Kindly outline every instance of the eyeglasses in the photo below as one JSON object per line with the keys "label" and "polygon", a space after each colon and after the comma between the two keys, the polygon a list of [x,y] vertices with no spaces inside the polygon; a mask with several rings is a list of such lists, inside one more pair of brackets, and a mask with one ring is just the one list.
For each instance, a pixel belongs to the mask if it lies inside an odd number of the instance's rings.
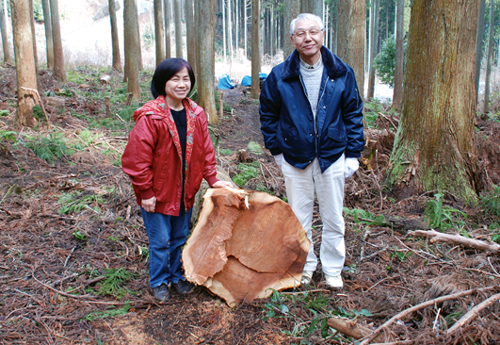
{"label": "eyeglasses", "polygon": [[324,30],[316,29],[312,29],[310,30],[306,30],[308,31],[302,30],[298,31],[294,33],[294,36],[298,38],[304,38],[308,32],[310,36],[315,36],[320,35],[318,34]]}

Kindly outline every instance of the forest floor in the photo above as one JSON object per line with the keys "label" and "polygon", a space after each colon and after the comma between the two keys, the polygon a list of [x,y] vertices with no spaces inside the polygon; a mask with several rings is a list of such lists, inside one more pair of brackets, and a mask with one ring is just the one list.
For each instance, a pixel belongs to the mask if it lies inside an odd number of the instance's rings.
{"label": "forest floor", "polygon": [[[493,303],[475,314],[462,326],[448,334],[448,330],[473,307],[500,292],[500,257],[494,253],[468,248],[454,243],[436,242],[410,235],[412,230],[440,227],[444,233],[458,234],[492,244],[500,238],[498,217],[493,214],[498,209],[500,192],[493,187],[483,192],[480,207],[468,208],[447,191],[433,191],[418,195],[399,195],[391,193],[384,180],[399,115],[382,104],[373,102],[366,105],[366,145],[360,170],[346,183],[345,204],[347,258],[343,275],[346,287],[337,293],[324,288],[320,266],[315,273],[312,285],[274,294],[269,298],[246,303],[233,308],[201,286],[188,296],[173,295],[170,301],[159,306],[149,293],[147,253],[148,240],[128,178],[120,169],[120,157],[133,124],[131,115],[137,104],[126,106],[126,89],[119,74],[111,72],[111,84],[101,83],[99,70],[84,67],[68,73],[71,81],[58,84],[47,71],[40,71],[48,124],[42,112],[36,129],[15,127],[15,69],[6,66],[0,72],[0,344],[350,344],[354,339],[329,327],[327,320],[334,317],[353,319],[371,332],[398,313],[435,298],[462,292],[462,296],[434,303],[401,317],[384,329],[376,343],[403,341],[398,344],[498,344],[500,340],[500,302]],[[217,147],[218,164],[231,176],[245,182],[244,188],[268,191],[279,197],[285,197],[283,178],[272,157],[263,147],[258,111],[258,101],[251,99],[246,89],[238,87],[224,92],[225,112],[219,124],[211,127]],[[498,185],[500,181],[500,127],[496,119],[478,119],[476,126],[479,157],[484,181]],[[320,241],[321,217],[315,211],[314,243]],[[143,101],[148,100],[150,74],[143,74]],[[106,96],[110,97],[110,113],[106,114]],[[246,151],[247,163],[241,162],[241,149]],[[431,210],[432,218],[425,217],[425,209]]]}

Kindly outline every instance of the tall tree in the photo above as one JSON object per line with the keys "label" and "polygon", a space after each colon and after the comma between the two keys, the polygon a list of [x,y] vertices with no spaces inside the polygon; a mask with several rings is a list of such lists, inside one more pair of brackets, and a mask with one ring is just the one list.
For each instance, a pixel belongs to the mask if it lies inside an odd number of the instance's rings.
{"label": "tall tree", "polygon": [[166,58],[170,58],[171,56],[171,29],[170,20],[171,8],[171,4],[170,0],[164,0],[163,3],[164,13],[164,17],[165,39],[165,44]]}
{"label": "tall tree", "polygon": [[301,12],[310,13],[312,13],[322,18],[323,12],[323,0],[302,0]]}
{"label": "tall tree", "polygon": [[196,73],[196,40],[194,14],[194,0],[186,0],[185,5],[185,17],[186,25],[187,47],[187,59]]}
{"label": "tall tree", "polygon": [[248,9],[251,5],[251,0],[243,0],[244,4],[244,50],[245,57],[248,57],[248,17],[247,13]]}
{"label": "tall tree", "polygon": [[183,52],[182,31],[181,11],[181,7],[180,0],[173,0],[174,2],[174,11],[175,31],[175,35],[176,53],[176,57],[181,58],[183,58]]}
{"label": "tall tree", "polygon": [[30,7],[29,0],[10,0],[12,25],[13,27],[14,47],[16,70],[18,104],[16,116],[16,124],[30,126],[33,124],[33,108],[35,104],[33,93],[37,91],[37,87],[34,50],[33,49],[33,37],[31,25]]}
{"label": "tall tree", "polygon": [[[47,65],[48,69],[53,69],[54,65],[54,55],[53,38],[51,18],[49,0],[42,0],[42,7],[44,19],[44,24],[46,43],[46,47]],[[4,2],[0,0],[0,2]]]}
{"label": "tall tree", "polygon": [[7,21],[5,13],[4,5],[3,0],[0,0],[0,27],[2,40],[4,56],[4,62],[7,63],[11,64],[12,60],[10,54],[8,41],[7,28]]}
{"label": "tall tree", "polygon": [[483,55],[483,40],[484,36],[485,14],[485,6],[486,8],[485,0],[480,0],[480,7],[478,19],[478,25],[476,37],[476,43],[475,66],[475,76],[476,98],[477,98],[479,90],[479,84],[481,67],[481,63]]}
{"label": "tall tree", "polygon": [[368,67],[369,71],[368,76],[368,84],[367,99],[371,99],[374,95],[375,81],[376,76],[375,75],[374,60],[377,54],[378,46],[378,30],[379,12],[379,8],[380,0],[371,0],[370,17],[370,36],[369,63]]}
{"label": "tall tree", "polygon": [[399,111],[401,110],[403,79],[404,57],[404,0],[397,0],[397,8],[396,31],[396,46],[395,69],[394,86],[392,107]]}
{"label": "tall tree", "polygon": [[283,49],[285,58],[292,53],[295,48],[290,38],[290,25],[291,21],[299,15],[301,11],[301,4],[300,0],[285,0],[285,4],[284,27],[284,45]]}
{"label": "tall tree", "polygon": [[233,42],[232,30],[233,32],[232,23],[232,15],[231,4],[231,0],[228,0],[228,13],[227,17],[228,23],[228,27],[227,31],[228,35],[228,44],[230,60],[230,64],[232,64],[233,60]]}
{"label": "tall tree", "polygon": [[54,68],[53,73],[56,78],[62,81],[66,81],[67,79],[65,68],[64,56],[61,36],[58,5],[58,0],[50,0],[51,19],[52,25],[53,38],[54,54]]}
{"label": "tall tree", "polygon": [[494,31],[495,9],[495,0],[490,0],[490,13],[489,34],[488,51],[486,67],[485,83],[484,106],[483,113],[489,113],[490,92],[491,84],[490,86],[491,75],[491,71],[494,46],[494,37],[495,29]]}
{"label": "tall tree", "polygon": [[215,69],[215,30],[216,4],[215,0],[197,0],[198,9],[197,20],[198,64],[197,68],[198,74],[198,102],[204,109],[207,115],[209,123],[216,124],[218,120],[215,103],[214,81]]}
{"label": "tall tree", "polygon": [[165,46],[164,33],[165,35],[164,28],[163,13],[162,4],[163,0],[154,0],[154,14],[155,36],[155,49],[156,65],[158,66],[165,58]]}
{"label": "tall tree", "polygon": [[222,0],[222,7],[221,5],[222,13],[222,26],[223,46],[223,54],[224,64],[228,63],[227,62],[227,45],[226,38],[227,36],[226,31],[227,33],[226,26],[226,11],[225,0]]}
{"label": "tall tree", "polygon": [[[338,4],[339,0],[332,2],[330,12],[328,12],[331,19],[326,21],[326,25],[330,25],[329,40],[330,44],[330,48],[336,55],[338,52],[338,28],[337,30],[339,18],[338,17]],[[365,3],[365,7],[366,9],[366,5]],[[366,24],[365,22],[365,26],[366,28]],[[366,47],[366,43],[365,41],[365,45]]]}
{"label": "tall tree", "polygon": [[124,0],[124,46],[126,47],[125,52],[125,77],[128,84],[127,89],[127,93],[131,94],[131,99],[139,99],[140,95],[139,73],[140,67],[139,55],[140,53],[140,42],[137,34],[138,26],[137,7],[136,0]]}
{"label": "tall tree", "polygon": [[108,0],[108,5],[110,17],[111,34],[112,42],[112,68],[117,71],[122,71],[121,63],[121,59],[119,45],[119,40],[117,20],[116,13],[116,5],[115,0]]}
{"label": "tall tree", "polygon": [[[29,0],[29,10],[30,16],[31,30],[33,38],[32,37],[33,48],[33,52],[35,63],[35,75],[38,76],[38,59],[37,48],[36,39],[35,22],[33,6],[33,1]],[[41,81],[39,78],[36,78],[37,84],[37,88],[40,94],[43,92]]]}
{"label": "tall tree", "polygon": [[404,77],[403,108],[391,156],[390,182],[396,187],[404,189],[405,194],[439,189],[449,191],[469,204],[475,204],[479,187],[474,125],[476,102],[474,97],[469,96],[474,93],[474,50],[470,48],[475,42],[479,4],[477,0],[452,1],[446,0],[414,0],[412,8]]}
{"label": "tall tree", "polygon": [[339,0],[337,5],[339,15],[337,48],[338,56],[345,62],[353,68],[358,86],[360,95],[364,96],[364,56],[365,44],[366,22],[366,0]]}
{"label": "tall tree", "polygon": [[260,31],[260,0],[252,0],[252,22],[251,33],[252,31],[251,53],[252,57],[251,62],[251,97],[258,100],[260,93],[260,81],[259,76],[261,65],[261,58]]}

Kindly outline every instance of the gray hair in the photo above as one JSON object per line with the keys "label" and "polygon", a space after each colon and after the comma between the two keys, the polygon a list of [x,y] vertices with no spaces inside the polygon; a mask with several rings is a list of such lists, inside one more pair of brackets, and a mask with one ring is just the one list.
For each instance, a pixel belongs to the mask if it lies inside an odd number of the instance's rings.
{"label": "gray hair", "polygon": [[314,21],[318,24],[321,31],[325,30],[324,29],[324,25],[322,20],[319,16],[309,13],[300,13],[296,18],[291,21],[290,26],[290,35],[293,35],[295,30],[295,26],[298,21],[305,19],[309,20]]}

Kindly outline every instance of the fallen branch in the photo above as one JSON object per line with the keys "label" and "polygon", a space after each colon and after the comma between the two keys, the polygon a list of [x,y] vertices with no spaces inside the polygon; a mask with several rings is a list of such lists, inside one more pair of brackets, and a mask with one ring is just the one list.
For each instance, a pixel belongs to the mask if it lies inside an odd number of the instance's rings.
{"label": "fallen branch", "polygon": [[492,305],[500,300],[500,294],[497,294],[490,297],[484,301],[474,307],[468,312],[464,315],[445,333],[449,336],[469,322],[477,317],[482,310]]}
{"label": "fallen branch", "polygon": [[[35,281],[47,288],[57,293],[58,294],[63,296],[72,298],[85,301],[87,303],[95,304],[110,305],[125,305],[125,303],[123,302],[108,302],[92,300],[87,299],[91,296],[86,295],[82,296],[69,294],[51,287],[51,286],[45,284],[40,281],[35,277],[33,272],[32,271],[32,276]],[[131,301],[128,303],[132,305],[132,304],[140,302],[145,302],[143,301]]]}
{"label": "fallen branch", "polygon": [[415,342],[415,340],[407,340],[405,341],[397,341],[393,342],[379,343],[374,343],[370,345],[407,345],[414,344]]}
{"label": "fallen branch", "polygon": [[[327,325],[344,334],[349,337],[356,339],[359,339],[370,334],[372,331],[371,329],[365,326],[357,324],[358,319],[351,320],[342,318],[329,318],[327,321]],[[379,335],[374,340],[381,342],[385,341],[384,336]]]}
{"label": "fallen branch", "polygon": [[432,243],[439,241],[454,244],[458,244],[462,245],[466,247],[488,252],[498,255],[500,255],[500,245],[494,243],[490,243],[483,241],[464,237],[456,234],[454,235],[437,232],[433,230],[426,231],[422,230],[416,230],[414,231],[409,231],[408,234],[412,236],[430,238]]}
{"label": "fallen branch", "polygon": [[498,288],[498,286],[489,286],[491,287],[478,288],[460,292],[453,294],[436,298],[432,300],[427,301],[420,304],[407,309],[397,314],[380,326],[374,331],[369,336],[365,337],[359,345],[366,345],[370,343],[382,330],[398,320],[403,318],[408,315],[416,311],[432,305],[446,301],[446,300],[455,299],[475,293],[479,292],[483,292],[493,290]]}

